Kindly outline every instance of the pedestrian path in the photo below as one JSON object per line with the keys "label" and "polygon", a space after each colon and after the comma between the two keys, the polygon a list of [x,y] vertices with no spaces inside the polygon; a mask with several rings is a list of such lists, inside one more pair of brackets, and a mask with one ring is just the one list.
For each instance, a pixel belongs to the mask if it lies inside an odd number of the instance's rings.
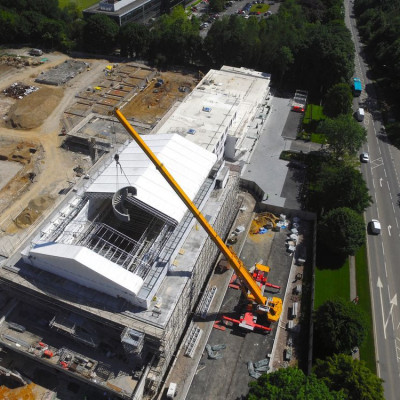
{"label": "pedestrian path", "polygon": [[[356,282],[356,276],[355,257],[350,255],[349,260],[350,280],[350,301],[354,301],[356,298],[358,303],[358,298]],[[359,351],[356,352],[352,354],[352,355],[354,359],[360,359]]]}

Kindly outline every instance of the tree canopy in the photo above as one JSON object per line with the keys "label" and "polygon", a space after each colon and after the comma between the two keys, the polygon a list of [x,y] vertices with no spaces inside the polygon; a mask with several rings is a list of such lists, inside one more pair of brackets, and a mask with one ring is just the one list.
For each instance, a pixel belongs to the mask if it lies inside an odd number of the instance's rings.
{"label": "tree canopy", "polygon": [[355,254],[360,247],[365,243],[365,224],[362,215],[348,208],[336,208],[324,215],[318,225],[318,237],[321,242],[334,253],[346,256]]}
{"label": "tree canopy", "polygon": [[151,36],[149,31],[144,25],[133,23],[129,23],[121,27],[119,40],[121,47],[121,56],[128,57],[146,57],[150,43]]}
{"label": "tree canopy", "polygon": [[314,353],[317,358],[324,358],[339,353],[350,354],[354,347],[360,347],[366,336],[366,323],[365,316],[360,307],[349,301],[345,301],[342,297],[334,300],[328,300],[319,307],[314,314]]}
{"label": "tree canopy", "polygon": [[307,199],[306,207],[319,213],[326,212],[336,208],[345,207],[349,208],[359,213],[364,212],[367,207],[373,202],[361,172],[350,166],[344,163],[334,162],[335,163],[323,162],[317,171],[310,171]]}
{"label": "tree canopy", "polygon": [[303,371],[295,367],[290,367],[281,369],[269,374],[263,374],[257,381],[249,383],[250,389],[247,399],[250,400],[336,400],[344,400],[345,398],[341,391],[330,391],[323,381],[314,375],[306,376]]}
{"label": "tree canopy", "polygon": [[178,6],[173,9],[169,15],[165,14],[160,17],[155,23],[151,32],[150,48],[149,53],[149,58],[159,64],[189,64],[197,60],[201,42],[199,35],[199,29],[200,23],[197,18],[188,19],[182,6]]}
{"label": "tree canopy", "polygon": [[320,122],[318,126],[318,132],[326,134],[329,145],[329,148],[337,158],[342,157],[347,154],[350,155],[354,155],[366,140],[366,129],[363,127],[349,115],[340,115],[334,119],[328,118]]}
{"label": "tree canopy", "polygon": [[88,52],[95,53],[102,53],[111,51],[114,48],[119,31],[119,27],[116,22],[112,20],[104,14],[96,14],[89,17],[84,28],[84,38],[85,48]]}
{"label": "tree canopy", "polygon": [[340,83],[331,87],[328,91],[325,98],[323,109],[325,115],[331,118],[335,118],[342,114],[350,114],[352,111],[352,105],[353,99],[352,92],[350,86],[346,83]]}
{"label": "tree canopy", "polygon": [[387,91],[390,95],[391,99],[398,107],[400,103],[400,63],[398,62],[400,55],[400,0],[395,0],[388,2],[383,2],[379,0],[355,0],[354,4],[354,8],[357,19],[357,25],[361,36],[366,45],[366,49],[370,56],[370,61],[374,69],[375,74],[381,78],[380,84],[384,86]]}
{"label": "tree canopy", "polygon": [[314,369],[314,374],[326,384],[329,389],[334,391],[343,390],[347,400],[384,400],[383,380],[374,374],[366,365],[364,361],[355,360],[349,355],[341,354],[337,354],[324,360],[317,360]]}
{"label": "tree canopy", "polygon": [[[158,65],[196,65],[219,68],[223,65],[242,66],[270,73],[275,81],[286,87],[302,87],[320,96],[332,85],[349,80],[353,72],[354,47],[349,33],[343,22],[340,0],[305,0],[300,3],[296,0],[285,0],[280,3],[279,11],[268,18],[252,17],[245,19],[237,15],[226,16],[214,22],[204,39],[200,35],[200,21],[196,16],[187,14],[181,6],[174,7],[170,13],[162,15],[151,26],[139,24],[128,24],[120,28],[104,14],[87,17],[85,21],[75,5],[69,5],[61,10],[57,7],[57,0],[0,0],[0,43],[12,42],[29,43],[65,50],[74,49],[109,54],[118,46],[123,56],[138,57]],[[211,5],[218,9],[223,6],[222,0],[213,0]],[[163,2],[163,9],[167,11],[169,7],[168,2]]]}

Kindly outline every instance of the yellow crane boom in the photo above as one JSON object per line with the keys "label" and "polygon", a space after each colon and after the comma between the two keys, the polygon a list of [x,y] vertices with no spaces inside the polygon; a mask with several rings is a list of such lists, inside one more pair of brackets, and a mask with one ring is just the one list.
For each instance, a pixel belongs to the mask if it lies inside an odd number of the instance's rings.
{"label": "yellow crane boom", "polygon": [[119,109],[115,109],[115,114],[117,118],[150,160],[190,211],[207,233],[231,265],[240,279],[243,281],[253,296],[255,301],[259,304],[266,305],[267,299],[262,293],[257,283],[252,277],[242,262],[235,253],[232,248],[227,246],[190,199],[169,172],[126,119]]}

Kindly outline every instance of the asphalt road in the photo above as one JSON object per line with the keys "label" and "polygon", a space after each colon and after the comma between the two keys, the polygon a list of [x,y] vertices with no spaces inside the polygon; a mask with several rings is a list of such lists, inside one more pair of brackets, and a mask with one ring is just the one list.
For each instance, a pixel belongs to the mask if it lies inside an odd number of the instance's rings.
{"label": "asphalt road", "polygon": [[369,264],[370,284],[372,301],[377,367],[377,373],[384,381],[385,399],[398,399],[399,376],[400,322],[397,298],[397,290],[400,286],[400,275],[397,271],[399,267],[400,253],[399,239],[400,233],[399,225],[400,215],[399,201],[400,175],[400,152],[388,142],[382,123],[381,116],[377,109],[376,94],[373,83],[368,77],[368,68],[355,24],[355,19],[351,17],[353,2],[345,1],[346,23],[351,31],[356,49],[356,62],[355,75],[361,78],[364,90],[360,98],[355,99],[354,110],[360,105],[368,110],[365,116],[364,125],[368,133],[368,141],[362,150],[369,152],[371,163],[361,165],[361,170],[365,178],[374,202],[365,213],[367,223],[372,219],[378,219],[382,224],[382,234],[377,236],[367,235],[367,243]]}

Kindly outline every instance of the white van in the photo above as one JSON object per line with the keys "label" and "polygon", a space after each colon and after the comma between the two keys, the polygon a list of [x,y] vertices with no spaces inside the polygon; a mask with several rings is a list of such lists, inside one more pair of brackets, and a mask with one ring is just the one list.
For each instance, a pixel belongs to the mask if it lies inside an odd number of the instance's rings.
{"label": "white van", "polygon": [[362,122],[364,119],[364,109],[362,108],[358,108],[357,112],[356,113],[356,117],[357,121]]}

